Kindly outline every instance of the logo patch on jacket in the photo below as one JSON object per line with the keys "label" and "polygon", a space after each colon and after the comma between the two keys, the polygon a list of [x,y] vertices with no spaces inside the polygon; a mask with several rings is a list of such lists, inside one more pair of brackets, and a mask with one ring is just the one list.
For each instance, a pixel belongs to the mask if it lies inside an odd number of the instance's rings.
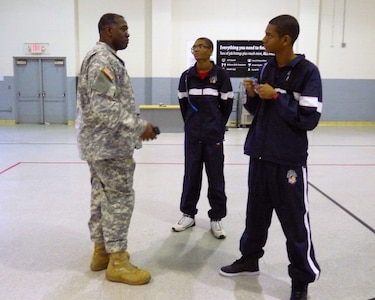
{"label": "logo patch on jacket", "polygon": [[215,75],[211,76],[209,80],[211,84],[215,84],[217,81],[217,77],[218,76]]}
{"label": "logo patch on jacket", "polygon": [[288,183],[291,185],[294,185],[296,183],[297,179],[297,173],[293,170],[289,170],[287,173],[287,174],[286,178],[288,179]]}

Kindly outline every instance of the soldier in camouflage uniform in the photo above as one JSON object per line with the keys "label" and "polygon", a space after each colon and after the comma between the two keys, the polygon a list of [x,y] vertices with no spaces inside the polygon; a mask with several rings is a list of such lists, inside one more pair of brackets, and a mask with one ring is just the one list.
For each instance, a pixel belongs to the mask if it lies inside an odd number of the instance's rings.
{"label": "soldier in camouflage uniform", "polygon": [[127,23],[122,16],[114,14],[106,14],[101,17],[98,25],[100,40],[86,56],[82,64],[78,84],[76,129],[78,146],[81,158],[87,161],[90,170],[92,190],[91,201],[91,216],[89,222],[91,240],[95,243],[94,252],[90,266],[93,271],[106,270],[106,276],[108,280],[132,284],[144,284],[150,281],[151,276],[148,271],[139,269],[129,262],[129,254],[126,250],[128,229],[134,206],[133,178],[135,166],[133,154],[135,148],[140,148],[142,140],[152,140],[156,138],[152,124],[140,118],[135,111],[135,96],[124,63],[116,54],[117,50],[125,49],[128,44],[129,36]]}

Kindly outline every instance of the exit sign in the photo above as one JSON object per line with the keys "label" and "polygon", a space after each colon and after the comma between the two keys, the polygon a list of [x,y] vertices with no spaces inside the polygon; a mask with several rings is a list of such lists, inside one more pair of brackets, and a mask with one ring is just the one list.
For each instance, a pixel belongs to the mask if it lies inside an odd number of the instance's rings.
{"label": "exit sign", "polygon": [[25,54],[37,55],[44,54],[49,54],[49,44],[47,43],[25,43],[25,45],[24,50]]}

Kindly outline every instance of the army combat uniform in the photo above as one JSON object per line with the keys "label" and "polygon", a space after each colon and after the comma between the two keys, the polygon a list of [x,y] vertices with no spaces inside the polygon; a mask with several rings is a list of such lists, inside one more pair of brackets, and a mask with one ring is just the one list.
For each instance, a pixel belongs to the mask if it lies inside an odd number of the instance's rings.
{"label": "army combat uniform", "polygon": [[133,157],[134,149],[140,147],[140,137],[147,127],[147,121],[140,119],[135,110],[135,96],[124,63],[108,45],[99,41],[87,54],[82,64],[78,84],[76,129],[78,146],[81,159],[86,160],[89,166],[91,175],[91,216],[89,222],[91,240],[96,243],[104,243],[108,254],[127,250],[127,237],[129,225],[134,206],[133,178],[135,167]]}

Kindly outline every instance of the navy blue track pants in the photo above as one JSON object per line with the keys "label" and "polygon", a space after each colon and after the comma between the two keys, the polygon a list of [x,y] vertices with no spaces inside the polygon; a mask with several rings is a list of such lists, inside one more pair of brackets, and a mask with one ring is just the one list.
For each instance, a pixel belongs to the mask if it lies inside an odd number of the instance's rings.
{"label": "navy blue track pants", "polygon": [[286,242],[287,252],[290,263],[288,269],[290,277],[294,280],[307,283],[312,282],[318,279],[320,272],[320,268],[315,258],[314,249],[311,238],[307,192],[307,171],[305,166],[295,167],[290,167],[256,159],[250,159],[249,169],[248,184],[249,189],[246,219],[246,227],[240,241],[240,250],[243,255],[255,258],[259,258],[263,256],[264,252],[263,248],[266,242],[273,211],[274,209],[279,219],[284,233],[286,237]]}
{"label": "navy blue track pants", "polygon": [[226,216],[226,204],[227,198],[225,194],[225,183],[223,171],[224,163],[223,143],[208,144],[198,141],[191,141],[185,138],[185,169],[183,183],[183,188],[180,205],[180,211],[191,216],[195,216],[198,212],[197,208],[197,204],[200,197],[200,193],[202,184],[202,178],[203,164],[204,164],[208,182],[208,191],[207,195],[211,208],[208,212],[209,219],[220,219]]}

